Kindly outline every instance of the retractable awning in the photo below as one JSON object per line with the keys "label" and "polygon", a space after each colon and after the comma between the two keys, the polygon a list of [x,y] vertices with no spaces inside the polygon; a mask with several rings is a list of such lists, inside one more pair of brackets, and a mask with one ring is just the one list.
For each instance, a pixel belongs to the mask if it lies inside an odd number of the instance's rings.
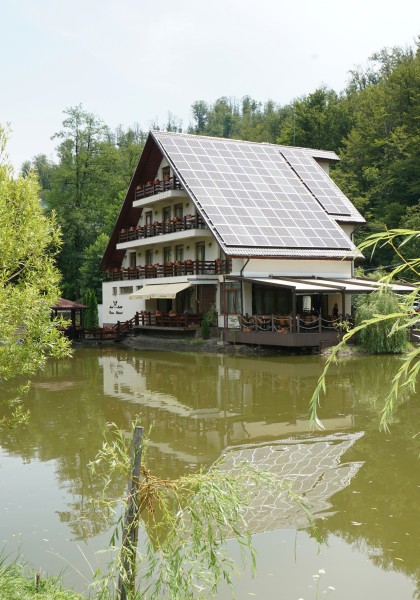
{"label": "retractable awning", "polygon": [[129,295],[129,299],[137,300],[140,299],[146,300],[147,299],[174,299],[178,293],[192,286],[191,282],[183,282],[181,283],[161,284],[149,285],[145,286],[139,290]]}
{"label": "retractable awning", "polygon": [[[325,293],[346,293],[357,294],[370,293],[382,287],[386,286],[386,284],[369,280],[355,278],[329,279],[320,277],[314,278],[296,278],[292,277],[288,278],[278,277],[274,278],[262,278],[232,277],[232,279],[237,279],[256,284],[260,284],[278,288],[284,288],[293,290],[298,294]],[[415,290],[414,286],[398,284],[389,284],[389,288],[396,292],[403,292],[408,293]]]}

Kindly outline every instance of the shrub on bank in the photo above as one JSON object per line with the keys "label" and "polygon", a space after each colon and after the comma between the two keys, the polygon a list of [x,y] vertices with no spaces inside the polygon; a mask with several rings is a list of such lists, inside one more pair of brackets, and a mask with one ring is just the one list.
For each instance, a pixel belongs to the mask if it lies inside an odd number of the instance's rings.
{"label": "shrub on bank", "polygon": [[24,600],[85,600],[85,597],[71,590],[65,590],[60,581],[56,578],[37,578],[35,573],[30,575],[25,572],[22,566],[15,562],[7,565],[2,564],[0,568],[0,600],[11,600],[15,599]]}

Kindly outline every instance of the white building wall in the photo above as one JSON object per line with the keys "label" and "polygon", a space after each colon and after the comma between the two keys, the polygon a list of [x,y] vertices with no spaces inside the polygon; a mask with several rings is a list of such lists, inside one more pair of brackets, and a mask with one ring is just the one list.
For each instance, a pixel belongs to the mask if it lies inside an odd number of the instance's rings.
{"label": "white building wall", "polygon": [[245,277],[268,277],[272,276],[293,277],[317,277],[347,278],[352,276],[352,261],[344,260],[313,260],[269,259],[250,259],[248,263],[243,259],[241,267],[235,258],[233,272],[235,275],[239,275],[243,267],[242,275]]}

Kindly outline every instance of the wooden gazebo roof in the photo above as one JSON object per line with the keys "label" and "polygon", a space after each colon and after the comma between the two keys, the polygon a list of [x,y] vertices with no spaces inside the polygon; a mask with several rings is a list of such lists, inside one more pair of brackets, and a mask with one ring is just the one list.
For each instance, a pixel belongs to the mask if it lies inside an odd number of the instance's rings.
{"label": "wooden gazebo roof", "polygon": [[59,298],[58,302],[54,305],[51,308],[55,310],[83,310],[87,308],[87,306],[83,304],[77,303],[63,298]]}

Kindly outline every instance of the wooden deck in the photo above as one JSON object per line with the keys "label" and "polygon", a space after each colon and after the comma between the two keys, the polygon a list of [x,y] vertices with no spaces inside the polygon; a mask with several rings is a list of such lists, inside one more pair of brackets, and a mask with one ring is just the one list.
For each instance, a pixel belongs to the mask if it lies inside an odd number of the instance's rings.
{"label": "wooden deck", "polygon": [[246,332],[236,329],[226,329],[224,335],[224,340],[233,343],[272,346],[296,348],[324,348],[336,345],[341,340],[341,334],[336,331],[326,331],[310,333],[297,333],[285,332],[281,333],[269,331],[256,331]]}
{"label": "wooden deck", "polygon": [[298,315],[294,318],[290,315],[248,315],[246,316],[238,316],[235,325],[226,326],[224,332],[225,341],[234,343],[288,347],[292,348],[315,347],[322,348],[332,346],[340,341],[343,329],[341,317],[314,315]]}

